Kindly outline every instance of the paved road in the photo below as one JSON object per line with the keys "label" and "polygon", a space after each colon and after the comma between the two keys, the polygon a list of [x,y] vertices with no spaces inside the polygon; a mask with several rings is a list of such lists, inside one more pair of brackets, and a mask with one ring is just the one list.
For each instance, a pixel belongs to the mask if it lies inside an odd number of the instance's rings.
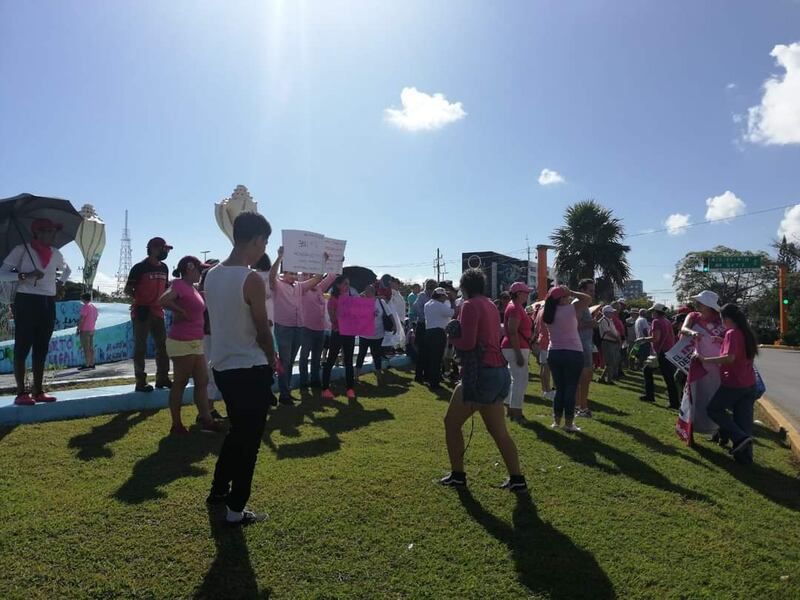
{"label": "paved road", "polygon": [[[79,371],[75,368],[61,370],[54,373],[46,372],[45,378],[46,382],[56,382],[82,380],[107,377],[133,377],[134,373],[132,360],[126,360],[117,362],[98,365],[95,370],[87,371]],[[15,384],[13,375],[10,374],[0,375],[0,390],[12,390]],[[152,380],[155,371],[155,360],[151,359],[146,359],[146,369]]]}
{"label": "paved road", "polygon": [[766,395],[800,430],[800,351],[766,348],[762,348],[756,361],[757,367],[761,373],[767,388]]}

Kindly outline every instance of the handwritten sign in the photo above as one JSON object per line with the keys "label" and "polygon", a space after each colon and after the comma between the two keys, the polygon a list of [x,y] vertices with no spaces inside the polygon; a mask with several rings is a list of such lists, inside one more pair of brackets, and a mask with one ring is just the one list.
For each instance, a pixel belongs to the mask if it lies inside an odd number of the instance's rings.
{"label": "handwritten sign", "polygon": [[341,274],[343,269],[344,257],[344,253],[346,246],[346,241],[334,239],[324,237],[324,252],[328,254],[328,259],[324,264],[324,270],[318,273],[326,273]]}
{"label": "handwritten sign", "polygon": [[314,232],[299,230],[282,230],[282,243],[284,250],[282,270],[292,272],[321,273],[323,268],[324,236]]}
{"label": "handwritten sign", "polygon": [[355,335],[372,336],[375,332],[375,298],[364,298],[356,296],[339,296],[336,314],[338,319],[339,331],[342,335]]}

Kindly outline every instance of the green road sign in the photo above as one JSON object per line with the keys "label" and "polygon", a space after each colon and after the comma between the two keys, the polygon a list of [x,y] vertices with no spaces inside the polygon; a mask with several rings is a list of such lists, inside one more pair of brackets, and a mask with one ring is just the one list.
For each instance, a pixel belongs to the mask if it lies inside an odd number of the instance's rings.
{"label": "green road sign", "polygon": [[703,271],[738,270],[759,270],[762,266],[762,256],[733,255],[729,256],[711,255],[703,259]]}

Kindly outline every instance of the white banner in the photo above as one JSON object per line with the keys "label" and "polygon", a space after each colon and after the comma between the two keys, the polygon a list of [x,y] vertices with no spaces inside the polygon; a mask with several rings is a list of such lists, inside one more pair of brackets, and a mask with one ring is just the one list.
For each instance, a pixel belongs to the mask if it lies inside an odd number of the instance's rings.
{"label": "white banner", "polygon": [[[301,230],[282,230],[282,244],[284,249],[283,264],[283,271],[319,274],[331,273],[342,274],[346,241],[327,238],[323,234]],[[328,260],[324,260],[327,252]]]}

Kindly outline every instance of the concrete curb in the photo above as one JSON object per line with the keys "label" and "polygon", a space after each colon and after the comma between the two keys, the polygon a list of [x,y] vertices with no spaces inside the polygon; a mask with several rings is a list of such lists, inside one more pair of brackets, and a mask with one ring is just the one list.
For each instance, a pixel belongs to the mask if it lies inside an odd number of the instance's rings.
{"label": "concrete curb", "polygon": [[785,432],[786,437],[790,445],[792,452],[796,459],[800,460],[800,432],[789,420],[766,396],[763,396],[756,402],[761,409],[770,425],[780,431]]}
{"label": "concrete curb", "polygon": [[777,345],[773,344],[759,344],[759,348],[776,349],[800,351],[800,346]]}
{"label": "concrete curb", "polygon": [[[131,411],[164,409],[168,406],[169,391],[165,389],[158,390],[148,393],[135,392],[133,384],[127,385],[69,390],[59,393],[59,401],[51,403],[44,403],[33,406],[19,406],[13,405],[14,396],[0,397],[0,426],[8,426],[80,418]],[[396,368],[406,368],[412,363],[407,356],[397,356],[389,360],[390,366]],[[344,367],[335,367],[331,374],[331,380],[343,379],[345,375]],[[184,393],[182,404],[192,404],[192,384],[190,383]],[[360,372],[364,374],[374,371],[374,365],[366,362]],[[292,388],[296,388],[299,382],[299,375],[293,374]],[[277,393],[277,381],[272,389]]]}

